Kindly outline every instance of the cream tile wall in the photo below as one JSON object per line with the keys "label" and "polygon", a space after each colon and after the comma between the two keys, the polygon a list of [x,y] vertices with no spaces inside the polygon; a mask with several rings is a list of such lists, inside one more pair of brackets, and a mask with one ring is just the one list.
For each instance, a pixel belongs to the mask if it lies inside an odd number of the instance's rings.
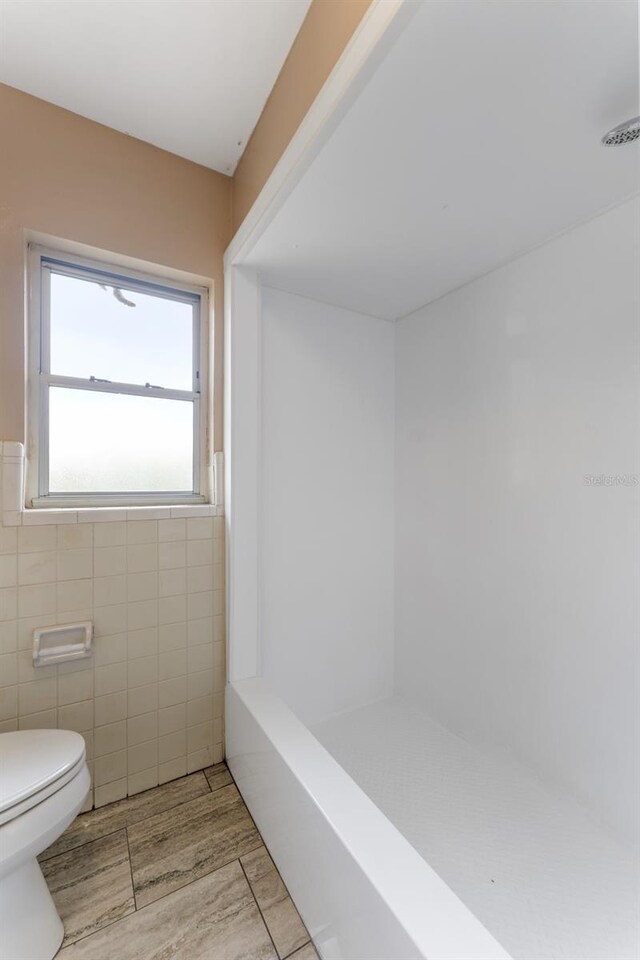
{"label": "cream tile wall", "polygon": [[[0,732],[39,727],[57,727],[77,730],[85,737],[94,791],[87,804],[99,806],[220,761],[223,756],[223,704],[225,669],[224,566],[224,521],[222,516],[174,516],[168,507],[157,510],[102,513],[82,510],[64,516],[64,522],[48,523],[43,515],[14,525],[0,525]],[[94,625],[94,658],[58,666],[32,667],[32,635],[35,627],[92,618]],[[14,524],[16,516],[4,514]]]}

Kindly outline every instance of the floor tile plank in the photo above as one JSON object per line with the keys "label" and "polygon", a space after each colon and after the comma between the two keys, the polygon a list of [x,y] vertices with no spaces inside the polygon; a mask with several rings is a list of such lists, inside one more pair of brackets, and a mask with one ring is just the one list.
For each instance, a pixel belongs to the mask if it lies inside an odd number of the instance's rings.
{"label": "floor tile plank", "polygon": [[262,846],[240,858],[253,893],[259,906],[280,958],[284,958],[309,941],[309,935],[266,848]]}
{"label": "floor tile plank", "polygon": [[142,907],[241,856],[260,845],[261,839],[235,785],[228,785],[166,812],[151,817],[128,828],[128,835],[137,908]]}
{"label": "floor tile plank", "polygon": [[68,944],[124,917],[135,909],[126,835],[124,830],[86,844],[81,847],[47,860],[41,867],[56,906],[63,921],[65,931],[64,944]]}
{"label": "floor tile plank", "polygon": [[210,767],[203,771],[206,776],[212,790],[216,790],[220,787],[233,783],[233,779],[225,762],[223,762]]}
{"label": "floor tile plank", "polygon": [[164,784],[141,793],[93,810],[76,818],[64,834],[39,857],[40,862],[128,826],[141,820],[177,806],[209,792],[208,782],[202,771],[186,777]]}
{"label": "floor tile plank", "polygon": [[61,951],[56,960],[170,960],[277,960],[273,947],[239,863],[235,861],[152,904],[111,926]]}

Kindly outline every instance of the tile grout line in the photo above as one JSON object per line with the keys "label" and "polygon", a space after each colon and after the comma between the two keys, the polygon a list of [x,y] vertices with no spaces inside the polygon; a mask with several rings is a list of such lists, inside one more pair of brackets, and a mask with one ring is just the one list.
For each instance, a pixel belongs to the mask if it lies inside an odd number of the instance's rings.
{"label": "tile grout line", "polygon": [[[268,936],[272,944],[276,957],[282,960],[278,951],[270,930],[254,891],[246,872],[244,866],[240,857],[238,857],[238,862],[243,874],[253,900],[259,913],[261,919]],[[247,854],[243,854],[244,857]]]}
{"label": "tile grout line", "polygon": [[[272,866],[276,873],[278,878],[282,884],[284,888],[286,895],[290,901],[296,912],[304,929],[308,936],[308,939],[302,944],[296,947],[285,956],[280,958],[280,960],[287,960],[287,958],[291,957],[296,951],[301,949],[308,944],[312,942],[312,939],[308,929],[288,888],[284,881],[280,872],[274,861],[268,848],[260,832],[254,822],[257,831],[262,840],[262,845],[266,854],[270,861]],[[247,876],[247,881],[248,881],[253,893],[253,888]],[[246,856],[250,853],[255,852],[255,850],[249,852],[246,854],[241,855]],[[250,818],[251,816],[250,812],[249,814]],[[246,876],[246,870],[245,873]],[[255,899],[255,893],[254,896]],[[256,900],[257,903],[257,897]]]}
{"label": "tile grout line", "polygon": [[[137,825],[154,816],[159,815],[156,813],[141,818],[123,826],[118,827],[98,836],[84,839],[76,845],[44,859],[38,861],[43,863],[49,861],[78,849],[87,844],[119,832],[124,829],[125,831],[131,826]],[[158,813],[168,812],[194,800],[200,798],[196,796],[186,800],[180,800],[173,806],[169,807],[164,811],[158,811]],[[203,769],[187,775],[187,777],[195,776],[199,773],[201,773],[205,776],[205,780],[209,788],[209,792],[215,792],[223,787],[212,788],[210,783]],[[94,812],[96,810],[105,809],[110,805],[105,805],[104,807],[98,808],[93,808],[92,810],[80,815],[80,816],[84,816]],[[119,803],[141,795],[141,794],[124,798],[120,801],[114,801],[114,803]],[[168,783],[174,783],[186,778],[185,776],[174,781],[168,781]],[[150,789],[156,790],[165,784]],[[206,796],[206,791],[199,795],[202,796]],[[226,784],[222,786],[227,786],[231,784]]]}
{"label": "tile grout line", "polygon": [[[134,909],[133,913],[125,915],[105,924],[101,927],[96,930],[92,931],[65,945],[65,947],[69,947],[73,944],[78,943],[83,940],[87,939],[99,932],[124,921],[131,917],[133,914],[146,911],[149,908],[162,901],[171,898],[175,894],[186,889],[189,886],[207,877],[212,876],[220,870],[225,868],[233,864],[236,860],[240,861],[239,856],[222,864],[214,870],[200,877],[195,878],[189,881],[184,885],[173,890],[159,897],[155,900],[150,901],[148,904],[145,904],[140,907],[137,906],[137,902],[135,896],[135,886],[134,889]],[[242,855],[244,856],[255,851],[259,847],[256,847]],[[250,884],[249,883],[249,887],[252,898],[255,900],[254,894]],[[131,876],[132,874],[131,861],[129,856],[130,868]],[[242,864],[240,864],[242,870],[246,879],[246,874],[244,874],[244,869],[242,868]],[[279,960],[281,960],[278,955],[276,949],[276,954]],[[256,900],[256,905],[258,906],[258,910],[260,910]],[[127,847],[128,845],[128,836],[127,838]],[[132,879],[132,885],[133,883],[133,877]],[[266,921],[265,926],[266,928]],[[274,948],[275,950],[275,943]],[[247,881],[248,884],[248,878]]]}
{"label": "tile grout line", "polygon": [[[219,870],[230,865],[234,860],[228,861],[207,874],[189,881],[181,887],[179,887],[148,903],[140,907],[138,907],[135,889],[135,882],[133,877],[132,864],[127,826],[121,827],[116,830],[90,841],[84,843],[65,852],[70,853],[89,843],[95,842],[95,840],[100,840],[110,836],[113,836],[117,833],[124,832],[127,845],[127,853],[132,887],[132,891],[134,906],[133,912],[134,914],[154,905],[154,904],[170,897],[175,893],[182,890],[206,876],[210,876],[214,874]],[[75,940],[63,945],[67,947],[73,944],[89,938],[98,932],[116,924],[128,918],[132,914],[128,914],[105,924],[97,930],[91,931]],[[169,808],[165,812],[176,809],[191,801],[183,801]],[[130,826],[134,826],[143,821],[137,821]],[[207,779],[210,789],[210,793],[214,792],[211,787]],[[250,890],[253,898],[253,892],[250,886]],[[58,855],[62,857],[65,853]],[[206,793],[205,793],[200,796],[206,796]],[[249,853],[254,852],[252,849]],[[199,798],[191,798],[195,800]],[[253,849],[258,849],[257,847]]]}
{"label": "tile grout line", "polygon": [[138,911],[137,899],[136,897],[135,884],[133,875],[131,855],[128,832],[128,827],[125,827],[125,834],[127,849],[128,862],[131,881],[132,894],[134,905],[134,912]]}
{"label": "tile grout line", "polygon": [[[306,932],[309,933],[305,923],[289,890],[267,846],[263,840],[264,847],[267,855],[279,879],[282,884],[287,895],[294,907],[303,925]],[[311,941],[311,937],[309,934],[309,938]],[[286,960],[286,958],[282,958],[282,960]]]}
{"label": "tile grout line", "polygon": [[[142,911],[171,896],[208,876],[212,876],[220,870],[229,866],[237,860],[270,941],[273,947],[278,960],[287,960],[295,953],[313,942],[306,927],[302,921],[308,939],[284,957],[280,957],[268,924],[256,896],[243,864],[240,855],[220,865],[213,870],[196,878],[152,901],[139,907],[137,901],[128,830],[158,814],[151,814],[145,817],[95,838],[83,842],[56,856],[63,856],[73,852],[88,844],[124,831],[127,848],[127,854],[134,907],[133,912],[104,925],[98,929],[102,930],[119,923],[138,912]],[[280,880],[296,911],[297,908],[279,872],[247,806],[240,794],[244,808],[255,829],[258,836],[258,843],[250,850],[244,852],[241,856],[247,856],[261,848],[265,850]],[[224,784],[215,789],[203,769],[199,772],[204,776],[210,794],[231,785],[238,789],[232,774],[227,765],[225,759],[219,763],[224,765],[231,779],[231,784]],[[185,805],[206,795],[206,791],[197,797],[186,800],[181,800],[160,813],[176,810]],[[64,946],[70,946],[94,935],[99,931],[91,931]],[[55,856],[47,859],[54,860]]]}
{"label": "tile grout line", "polygon": [[[89,938],[97,933],[114,925],[128,918],[137,912],[137,908],[135,898],[135,891],[133,887],[133,877],[132,879],[132,889],[134,904],[134,910],[130,913],[106,923],[104,925],[86,933],[74,940],[67,943],[63,941],[53,959],[55,960],[63,949],[69,948],[80,942]],[[126,838],[130,872],[131,874],[131,865],[128,838],[126,835],[126,828],[120,828],[120,830],[113,832],[124,832]],[[78,848],[72,848],[69,853]],[[114,834],[109,834],[106,836],[111,836]],[[98,839],[104,839],[101,837]]]}
{"label": "tile grout line", "polygon": [[[273,867],[285,890],[305,930],[308,935],[309,939],[304,943],[299,946],[292,951],[283,958],[280,958],[280,960],[285,960],[298,950],[311,943],[313,944],[312,938],[296,904],[296,903],[283,879],[281,874],[272,856],[252,815],[249,809],[244,800],[231,771],[226,763],[226,760],[221,761],[226,764],[230,774],[232,781],[241,797],[243,801],[246,810],[257,832],[260,837],[264,848],[271,862]],[[250,882],[247,876],[247,880],[253,895],[253,889]],[[246,877],[246,872],[241,862],[242,867]],[[260,911],[262,917],[262,913],[258,903],[258,908]],[[254,894],[254,898],[257,904],[257,900]],[[250,853],[256,851],[248,851]],[[248,854],[243,854],[244,857]],[[314,949],[315,951],[315,945],[313,945]],[[265,923],[266,926],[266,920]]]}
{"label": "tile grout line", "polygon": [[280,958],[280,960],[288,960],[296,954],[299,951],[312,944],[312,946],[315,951],[315,946],[310,936],[309,939],[299,946],[295,948],[283,958]]}
{"label": "tile grout line", "polygon": [[[133,912],[108,922],[102,926],[79,937],[75,940],[65,944],[64,940],[59,949],[60,953],[63,949],[67,949],[90,938],[96,934],[118,924],[132,916],[139,911],[134,907]],[[54,960],[59,956],[57,952],[53,959]]]}
{"label": "tile grout line", "polygon": [[[182,885],[174,889],[151,901],[147,904],[145,904],[138,908],[137,903],[137,898],[135,894],[135,884],[134,887],[134,898],[136,905],[136,911],[141,910],[170,896],[179,890],[183,890],[190,885],[206,877],[216,873],[217,871],[240,859],[239,857],[233,857],[229,860],[228,860],[198,877],[193,878]],[[258,841],[256,845],[242,854],[244,856],[251,854],[262,847],[266,849],[262,837],[254,823],[255,830],[258,836]],[[206,797],[206,793],[194,798],[190,801],[186,801],[185,803],[190,803]],[[166,813],[186,804],[178,804],[174,807],[170,808],[166,811],[162,811],[162,813]],[[248,809],[244,803],[240,794],[243,805],[248,813]],[[135,824],[130,825],[136,827],[138,823],[143,821],[139,821]],[[126,833],[128,829],[127,827],[124,828],[120,828],[120,830],[124,829]],[[252,895],[253,897],[253,892],[249,884]],[[230,786],[233,784],[227,784],[224,786]],[[210,793],[217,792],[212,790],[211,789]],[[127,846],[128,844],[128,832],[127,834]],[[252,819],[250,813],[248,818]],[[220,787],[219,789],[224,789],[224,787]],[[113,831],[117,833],[121,831]],[[133,881],[133,874],[132,876],[132,883]],[[234,782],[233,786],[235,786]]]}
{"label": "tile grout line", "polygon": [[[236,857],[220,865],[207,873],[203,874],[188,881],[181,886],[174,889],[151,901],[147,904],[142,905],[140,908],[136,908],[136,912],[140,912],[157,903],[170,897],[174,894],[185,889],[189,886],[207,877],[210,877],[220,870],[225,868],[240,858]],[[255,851],[257,847],[242,855],[244,856]]]}

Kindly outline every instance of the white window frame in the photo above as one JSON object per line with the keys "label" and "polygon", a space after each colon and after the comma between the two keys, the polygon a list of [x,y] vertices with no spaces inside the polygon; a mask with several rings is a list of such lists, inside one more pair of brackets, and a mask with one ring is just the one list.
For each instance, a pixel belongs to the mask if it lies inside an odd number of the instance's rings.
{"label": "white window frame", "polygon": [[[185,283],[170,276],[145,273],[111,261],[100,261],[34,244],[28,244],[29,297],[28,402],[26,505],[37,509],[53,508],[173,505],[201,504],[210,502],[208,459],[208,417],[209,375],[208,342],[209,291],[206,287]],[[52,385],[73,389],[187,401],[193,403],[193,491],[59,493],[49,493],[49,389]],[[87,370],[87,379],[51,374],[50,369],[50,277],[53,272],[82,279],[93,278],[106,283],[193,304],[193,379],[191,391],[90,379],[94,372]]]}

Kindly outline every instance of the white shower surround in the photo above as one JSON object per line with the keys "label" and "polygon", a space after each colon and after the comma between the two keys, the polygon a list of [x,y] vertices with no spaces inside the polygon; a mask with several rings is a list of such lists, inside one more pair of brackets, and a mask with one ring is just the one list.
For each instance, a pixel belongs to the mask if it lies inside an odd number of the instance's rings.
{"label": "white shower surround", "polygon": [[[394,325],[268,287],[260,287],[260,411],[261,433],[259,551],[260,665],[257,678],[230,684],[227,700],[227,754],[233,771],[324,958],[513,957],[634,960],[634,862],[615,836],[632,838],[635,823],[633,721],[637,692],[633,574],[634,529],[627,524],[638,485],[609,490],[585,484],[592,457],[614,463],[611,473],[638,475],[637,451],[628,446],[633,427],[638,301],[635,283],[640,200],[634,199]],[[540,580],[563,581],[553,608],[559,627],[547,638],[549,614]],[[567,433],[567,418],[588,408],[588,428]],[[519,515],[525,502],[536,508],[529,527]],[[556,471],[547,471],[543,453],[557,452]],[[580,547],[575,554],[565,540],[567,523]],[[498,502],[506,521],[492,534]],[[587,549],[596,528],[599,549]],[[574,665],[557,675],[556,663]],[[395,707],[393,689],[406,700]],[[407,723],[412,703],[416,728]]]}
{"label": "white shower surround", "polygon": [[[341,566],[359,552],[364,567],[380,572],[366,537],[360,544],[347,543],[345,550],[339,538],[331,539],[332,523],[362,506],[352,499],[335,496],[336,480],[352,461],[327,449],[324,472],[305,457],[315,427],[322,425],[322,416],[306,425],[309,435],[297,434],[291,448],[291,465],[286,461],[286,445],[274,440],[274,449],[267,452],[260,432],[267,429],[271,445],[273,430],[264,417],[270,406],[264,390],[269,390],[270,374],[263,367],[273,345],[273,305],[290,303],[277,320],[297,312],[308,319],[325,311],[330,328],[339,315],[346,319],[348,311],[268,290],[264,301],[259,276],[242,261],[310,162],[346,106],[345,89],[360,84],[368,53],[384,34],[392,17],[382,4],[374,4],[370,16],[325,88],[227,255],[226,379],[225,432],[227,443],[227,491],[229,618],[229,685],[227,695],[227,755],[236,779],[313,936],[323,960],[334,958],[433,958],[468,958],[517,956],[517,950],[509,955],[482,922],[482,918],[469,909],[413,848],[305,726],[322,719],[323,697],[327,715],[344,710],[345,731],[359,712],[348,712],[371,700],[388,696],[389,682],[378,682],[385,676],[379,665],[388,661],[388,644],[382,642],[376,650],[378,663],[370,648],[363,648],[351,662],[350,677],[341,676],[339,685],[334,682],[343,639],[338,630],[328,634],[322,629],[328,618],[343,616],[345,622],[365,624],[369,610],[362,611],[345,593],[340,610],[311,609],[307,625],[293,617],[290,621],[277,607],[293,598],[293,610],[300,613],[310,596],[290,579],[297,574],[284,543],[277,544],[276,515],[279,462],[280,481],[286,485],[288,466],[302,464],[306,471],[308,506],[317,510],[317,531],[322,529],[321,518],[326,517],[327,537],[330,547],[311,560],[310,568],[328,587],[328,597],[334,597]],[[439,694],[438,707],[445,719],[466,736],[478,734],[481,741],[493,741],[489,751],[516,751],[537,770],[559,781],[562,802],[575,803],[570,794],[590,801],[596,817],[620,827],[628,820],[629,808],[615,802],[615,783],[599,788],[595,780],[602,755],[594,763],[588,748],[588,730],[581,729],[579,711],[566,708],[558,713],[560,748],[567,754],[573,742],[579,746],[574,763],[560,764],[552,748],[545,752],[535,736],[529,743],[521,730],[507,730],[504,725],[510,711],[480,705],[480,714],[456,710],[453,694],[434,681],[428,685]],[[574,286],[583,283],[585,276],[595,277],[601,260],[592,261],[591,270],[584,264],[585,238],[591,237],[591,254],[602,254],[602,243],[624,246],[629,239],[628,228],[637,222],[637,212],[624,214],[628,207],[621,206],[496,272],[429,307],[423,312],[434,311],[435,327],[454,356],[464,337],[464,324],[473,322],[459,306],[461,330],[451,329],[437,319],[457,297],[473,297],[482,284],[502,283],[505,290],[513,290],[520,284],[522,294],[535,294],[541,278],[536,274],[546,255],[558,256],[562,269],[555,278],[552,294],[561,290],[563,279],[577,269]],[[438,656],[438,641],[420,632],[429,615],[428,584],[414,576],[421,567],[411,561],[410,543],[403,543],[400,531],[395,542],[396,570],[409,571],[413,604],[402,610],[397,603],[404,585],[388,583],[389,593],[396,605],[397,643],[396,658],[397,686],[417,699],[416,688],[431,665],[425,655]],[[371,463],[371,487],[364,496],[378,497],[379,509],[371,515],[371,524],[377,524],[381,513],[390,518],[394,506],[383,498],[386,489],[385,469],[396,459],[399,465],[395,502],[398,507],[407,478],[413,470],[413,506],[423,507],[419,490],[428,488],[430,496],[446,494],[451,477],[430,478],[430,462],[411,463],[406,453],[412,446],[397,430],[398,449],[396,458],[392,454],[394,444],[387,431],[381,428],[379,444],[389,443],[388,458]],[[627,351],[621,392],[633,398],[632,328],[628,326],[629,310],[637,312],[634,261],[614,265],[604,256],[609,268],[603,283],[614,318],[623,317],[623,326],[618,328]],[[430,322],[416,315],[400,323],[393,336],[399,349],[395,364],[399,418],[406,398],[399,374],[403,361],[409,366],[422,356],[420,339]],[[475,674],[478,684],[488,683],[488,697],[500,697],[512,679],[508,667],[529,671],[533,682],[536,676],[526,658],[509,664],[510,650],[506,645],[501,652],[502,660],[493,671],[474,664],[469,673],[469,683]],[[487,320],[501,334],[494,342],[497,362],[514,360],[509,351],[528,327],[521,314],[507,312]],[[608,729],[610,734],[620,733],[607,761],[609,774],[619,768],[623,750],[629,747],[634,727],[618,728],[629,703],[629,689],[618,706],[619,716]],[[481,524],[473,532],[481,537],[468,550],[482,552],[482,573],[491,579],[495,574],[496,544]],[[615,635],[609,677],[620,675],[620,661],[628,668],[629,637],[620,631]],[[554,344],[546,336],[533,352],[533,373],[543,373],[554,356]],[[560,378],[574,369],[571,339],[563,342],[552,372]],[[620,515],[630,516],[626,507],[613,509],[602,502],[598,507],[599,533],[612,517],[617,528]],[[544,409],[547,420],[539,424],[540,430],[548,429],[555,444],[562,436],[561,425],[556,424],[557,411],[551,406]],[[601,910],[606,913],[608,903],[620,907],[621,898],[614,883],[602,891]],[[536,390],[518,396],[517,411],[523,416],[535,408]],[[576,469],[578,482],[588,470],[573,443],[569,452],[571,470]],[[600,329],[602,318],[597,311],[586,310],[586,331],[593,333]],[[605,624],[617,615],[610,605],[616,600],[615,592],[608,592],[602,607]],[[345,421],[334,418],[338,453],[343,453]],[[288,532],[292,544],[305,535],[304,527],[296,523],[295,514]],[[475,396],[474,389],[460,395],[462,405],[482,401],[482,390]],[[629,625],[634,615],[627,592],[621,626]],[[490,384],[504,404],[509,398],[509,384]],[[570,592],[562,623],[573,613],[579,592]],[[516,463],[513,474],[506,472],[516,490],[522,481],[521,463]],[[451,607],[456,612],[463,611],[467,596],[453,593]],[[500,647],[486,630],[481,638],[487,649],[500,652]],[[558,660],[575,655],[578,646],[573,636]],[[610,424],[606,409],[594,405],[600,427]],[[591,368],[596,369],[607,337],[597,342]],[[533,320],[548,334],[555,328],[540,313]],[[430,531],[422,529],[420,545],[429,559]],[[292,364],[283,362],[286,352],[280,354],[275,366],[285,377]],[[465,538],[456,531],[451,554],[459,554]],[[485,408],[480,402],[480,414],[495,414],[495,395]],[[476,434],[454,433],[455,440],[464,443],[475,440]],[[446,655],[442,661],[446,683],[453,681]],[[571,323],[572,335],[582,335],[578,316]],[[457,394],[443,391],[441,398],[455,404]],[[365,454],[361,448],[354,453],[356,470]],[[626,422],[621,423],[618,440],[629,435]],[[501,273],[515,270],[516,280],[511,284]],[[347,322],[357,326],[365,321],[352,314]],[[553,730],[554,718],[544,718],[548,725],[542,736]],[[587,664],[577,680],[578,688],[589,672]],[[506,569],[507,580],[517,577],[517,568]],[[378,542],[382,554],[387,543],[384,532]],[[432,372],[436,378],[443,372],[434,360]],[[404,329],[407,333],[405,362],[402,358]],[[599,825],[593,822],[594,837],[602,838]],[[581,555],[575,559],[586,568],[590,561]],[[473,388],[473,368],[472,362],[466,370]],[[292,654],[295,670],[286,659],[287,646]],[[616,230],[627,217],[622,237]],[[580,864],[567,862],[568,874]],[[388,31],[379,49],[384,47],[393,31]],[[338,338],[333,354],[338,357],[341,345]],[[402,511],[398,511],[398,532],[402,527]],[[287,410],[285,405],[278,407],[278,419]],[[625,464],[624,471],[630,473],[638,467]],[[417,338],[413,350],[410,344],[410,332]],[[325,360],[333,349],[325,342]],[[303,398],[310,380],[302,381]],[[553,500],[554,492],[545,487],[545,494]],[[331,376],[326,374],[327,390],[331,388]],[[484,461],[479,449],[476,467]],[[433,562],[424,567],[433,576]],[[598,645],[596,631],[588,637]],[[450,332],[454,339],[450,345],[445,342]],[[546,309],[549,304],[538,302],[536,307]],[[299,717],[288,708],[294,703]],[[631,558],[619,557],[621,566]],[[487,305],[495,314],[495,301]],[[620,286],[620,269],[626,278]],[[419,376],[407,386],[416,387]],[[304,567],[305,575],[309,570],[307,556]],[[597,898],[588,908],[599,907]],[[625,550],[634,545],[627,538]],[[294,407],[300,398],[290,398]],[[561,920],[561,902],[556,917]],[[553,383],[548,397],[554,397]],[[331,569],[337,557],[337,571]],[[310,394],[319,385],[310,385]],[[611,450],[621,450],[614,442]],[[631,239],[637,243],[637,230]],[[524,376],[525,385],[533,383]],[[360,80],[352,82],[360,71]],[[291,410],[294,419],[299,411]],[[385,395],[386,383],[380,387]],[[619,472],[617,463],[612,472]]]}
{"label": "white shower surround", "polygon": [[[436,957],[446,960],[506,960],[508,954],[325,750],[292,711],[308,723],[391,694],[393,670],[393,488],[394,330],[391,324],[267,288],[250,289],[247,274],[240,273],[235,293],[260,297],[259,391],[261,464],[259,478],[258,574],[256,610],[260,619],[259,669],[249,662],[258,647],[230,644],[231,680],[226,697],[226,756],[240,789],[280,868],[324,960],[343,957],[373,960]],[[238,617],[247,617],[247,579],[241,578],[235,617],[231,592],[228,613],[239,637]],[[228,490],[229,527],[245,518],[233,500],[240,487],[232,483]],[[241,679],[239,663],[255,671]],[[231,546],[230,576],[235,565]],[[425,896],[429,920],[425,923]]]}

